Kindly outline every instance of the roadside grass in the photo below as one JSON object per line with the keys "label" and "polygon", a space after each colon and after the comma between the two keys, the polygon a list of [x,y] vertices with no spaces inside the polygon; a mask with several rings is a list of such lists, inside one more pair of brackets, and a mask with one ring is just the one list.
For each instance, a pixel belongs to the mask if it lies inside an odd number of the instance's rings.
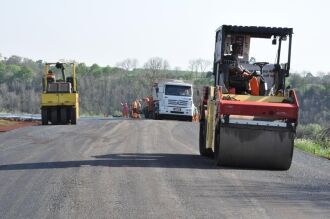
{"label": "roadside grass", "polygon": [[324,157],[328,159],[330,159],[330,146],[328,145],[322,145],[312,140],[306,139],[296,139],[295,142],[295,147],[296,147],[304,151],[314,154],[318,156]]}

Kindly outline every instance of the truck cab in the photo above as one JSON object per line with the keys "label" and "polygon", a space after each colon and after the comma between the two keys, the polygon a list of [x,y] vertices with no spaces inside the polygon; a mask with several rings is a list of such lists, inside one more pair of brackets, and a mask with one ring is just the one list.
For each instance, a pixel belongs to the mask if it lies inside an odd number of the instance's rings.
{"label": "truck cab", "polygon": [[178,119],[183,120],[192,121],[193,111],[193,88],[192,84],[177,80],[170,81],[162,81],[155,83],[153,87],[153,91],[154,109],[155,117],[159,119],[166,118]]}

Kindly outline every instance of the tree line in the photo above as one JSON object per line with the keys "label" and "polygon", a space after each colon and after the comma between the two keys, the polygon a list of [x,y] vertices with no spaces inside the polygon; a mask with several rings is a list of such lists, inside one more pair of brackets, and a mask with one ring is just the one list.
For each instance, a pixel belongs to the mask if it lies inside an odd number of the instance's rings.
{"label": "tree line", "polygon": [[[181,79],[194,83],[196,89],[201,89],[205,85],[211,84],[213,79],[212,74],[206,72],[211,68],[211,62],[202,59],[190,60],[188,70],[181,70],[177,68],[171,68],[168,61],[158,57],[154,57],[149,59],[142,67],[138,68],[138,61],[135,59],[126,59],[112,67],[108,66],[103,67],[96,64],[88,66],[84,63],[77,63],[76,68],[78,83],[78,88],[80,95],[80,110],[82,114],[93,115],[101,115],[105,114],[112,115],[120,111],[122,102],[130,102],[135,99],[139,99],[151,94],[151,88],[154,81],[158,79]],[[8,58],[0,58],[0,111],[5,112],[28,113],[40,113],[40,94],[42,90],[42,79],[44,72],[44,61],[40,60],[35,61],[17,56],[12,56]],[[317,75],[307,72],[301,73],[292,73],[288,79],[287,84],[296,89],[300,104],[299,121],[301,125],[313,124],[317,124],[323,127],[328,127],[330,123],[330,73],[318,73]],[[197,106],[199,97],[194,96],[194,101]]]}
{"label": "tree line", "polygon": [[[202,67],[194,71],[184,71],[177,68],[171,70],[168,61],[159,57],[151,58],[139,69],[137,59],[126,59],[118,63],[113,67],[107,66],[103,67],[96,64],[88,66],[84,63],[76,63],[76,71],[78,82],[78,88],[80,99],[80,110],[81,114],[90,115],[111,115],[118,114],[121,109],[121,103],[125,102],[129,103],[134,100],[143,98],[151,94],[152,85],[156,79],[180,79],[190,81],[200,86],[204,84],[209,84],[210,78],[206,73],[201,71]],[[12,56],[8,58],[0,58],[0,112],[25,113],[31,113],[35,114],[40,113],[40,94],[42,91],[42,80],[44,73],[44,61],[41,60],[35,61],[17,56]],[[203,69],[208,68],[204,66]],[[197,103],[197,96],[195,99]]]}

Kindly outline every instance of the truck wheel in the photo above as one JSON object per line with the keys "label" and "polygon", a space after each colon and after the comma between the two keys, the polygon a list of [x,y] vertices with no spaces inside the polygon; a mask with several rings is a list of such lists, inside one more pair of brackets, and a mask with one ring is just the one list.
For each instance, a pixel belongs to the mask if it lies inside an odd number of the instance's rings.
{"label": "truck wheel", "polygon": [[48,125],[48,115],[47,110],[48,112],[47,108],[42,108],[41,113],[42,126],[43,125]]}

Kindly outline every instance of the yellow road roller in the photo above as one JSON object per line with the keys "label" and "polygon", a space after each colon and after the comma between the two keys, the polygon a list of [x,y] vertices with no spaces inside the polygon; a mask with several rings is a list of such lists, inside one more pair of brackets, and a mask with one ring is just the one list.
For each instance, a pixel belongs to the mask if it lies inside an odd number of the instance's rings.
{"label": "yellow road roller", "polygon": [[[76,124],[79,117],[79,97],[77,89],[77,82],[75,68],[75,63],[62,63],[58,62],[56,63],[45,63],[44,75],[43,80],[43,90],[41,96],[41,117],[42,125],[46,125],[50,124],[55,125]],[[65,76],[68,72],[70,76]]]}

